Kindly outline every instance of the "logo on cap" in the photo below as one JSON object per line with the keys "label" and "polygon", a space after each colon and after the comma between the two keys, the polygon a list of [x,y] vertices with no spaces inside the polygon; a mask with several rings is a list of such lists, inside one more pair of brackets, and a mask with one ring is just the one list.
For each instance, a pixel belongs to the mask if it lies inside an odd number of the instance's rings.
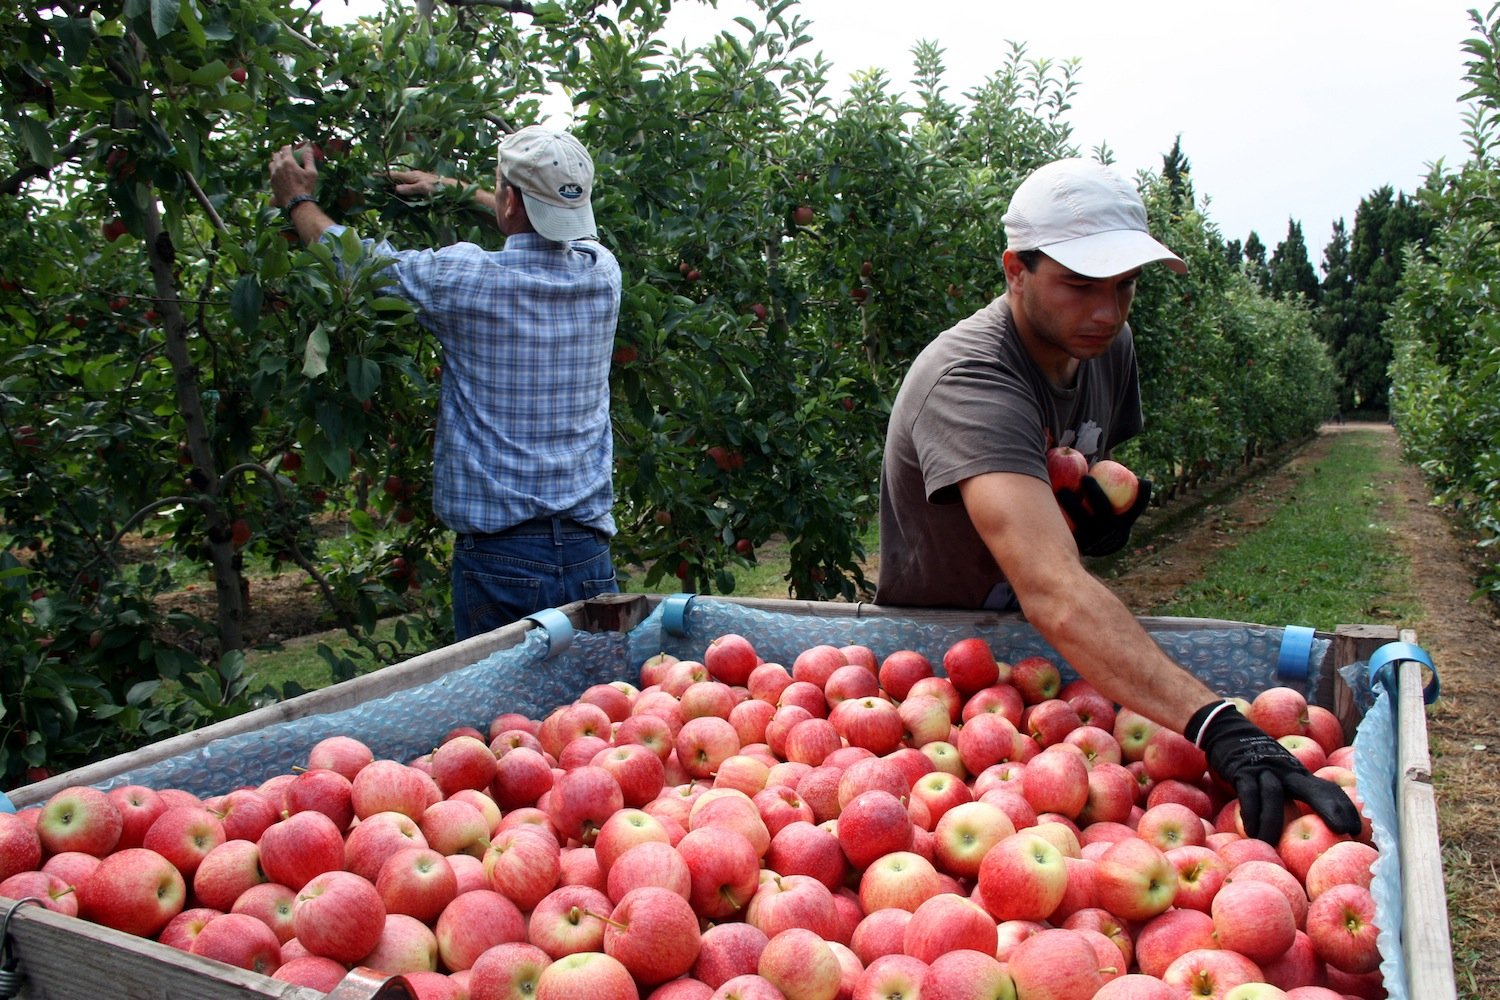
{"label": "logo on cap", "polygon": [[584,194],[583,188],[580,184],[574,183],[569,183],[560,186],[558,189],[559,196],[570,201],[580,199]]}

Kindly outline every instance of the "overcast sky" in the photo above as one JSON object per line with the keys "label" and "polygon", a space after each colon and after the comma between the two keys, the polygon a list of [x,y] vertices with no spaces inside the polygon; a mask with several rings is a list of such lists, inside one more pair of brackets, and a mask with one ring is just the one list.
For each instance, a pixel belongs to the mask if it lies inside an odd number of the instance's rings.
{"label": "overcast sky", "polygon": [[[1382,185],[1413,193],[1439,158],[1454,169],[1469,158],[1462,134],[1464,41],[1473,35],[1466,4],[1457,0],[1268,0],[1232,4],[1213,0],[1179,3],[1076,0],[1018,3],[1010,0],[802,0],[797,7],[812,23],[813,46],[833,62],[833,82],[842,89],[852,71],[879,65],[902,90],[910,89],[911,47],[921,38],[945,48],[951,99],[959,97],[1002,65],[1011,40],[1026,42],[1031,57],[1082,60],[1070,120],[1075,142],[1086,153],[1106,141],[1123,169],[1160,171],[1163,157],[1179,133],[1199,197],[1212,199],[1207,212],[1227,239],[1243,239],[1253,229],[1270,249],[1286,236],[1289,217],[1301,222],[1313,265],[1319,265],[1335,219],[1352,223],[1360,199]],[[751,7],[742,0],[720,0],[718,12],[686,3],[674,11],[672,25],[693,36]]]}
{"label": "overcast sky", "polygon": [[[1082,61],[1070,120],[1076,145],[1085,153],[1106,142],[1121,169],[1157,171],[1179,133],[1199,198],[1209,198],[1208,215],[1227,239],[1243,239],[1254,229],[1270,250],[1285,237],[1289,218],[1301,222],[1312,265],[1319,266],[1335,220],[1341,217],[1352,227],[1359,200],[1382,185],[1413,193],[1438,159],[1454,169],[1469,158],[1462,133],[1464,41],[1474,33],[1462,0],[1193,0],[1168,4],[1157,0],[801,0],[795,9],[812,22],[806,55],[820,50],[833,65],[832,84],[841,92],[854,71],[882,66],[897,89],[910,92],[911,49],[917,40],[934,41],[945,50],[950,98],[956,100],[1002,65],[1012,41],[1026,42],[1029,56]],[[717,10],[691,0],[678,0],[667,40],[701,43],[741,13],[759,20],[749,0],[719,0]],[[375,7],[380,0],[324,0],[326,16]]]}

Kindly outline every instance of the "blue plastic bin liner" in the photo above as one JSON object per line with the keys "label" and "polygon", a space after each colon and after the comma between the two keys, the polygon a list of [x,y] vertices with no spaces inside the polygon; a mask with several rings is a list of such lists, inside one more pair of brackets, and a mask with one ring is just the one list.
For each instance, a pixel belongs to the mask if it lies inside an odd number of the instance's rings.
{"label": "blue plastic bin liner", "polygon": [[[659,652],[700,660],[710,640],[729,631],[747,636],[763,659],[791,665],[799,651],[816,644],[866,644],[880,657],[901,648],[922,652],[940,672],[943,652],[957,640],[975,635],[985,639],[1000,659],[1012,662],[1030,655],[1044,655],[1058,663],[1066,680],[1078,676],[1029,625],[1015,621],[934,623],[899,617],[858,618],[778,613],[696,597],[681,612],[682,632],[664,627],[663,604],[630,633],[575,633],[567,650],[553,658],[545,630],[533,629],[519,645],[424,684],[343,711],[271,725],[255,732],[224,738],[179,756],[115,776],[100,788],[131,784],[182,788],[204,796],[258,783],[304,764],[311,747],[335,733],[363,740],[379,758],[407,760],[433,749],[452,728],[467,724],[483,731],[498,713],[515,711],[539,718],[592,685],[617,680],[637,681],[641,663]],[[1395,724],[1388,694],[1371,694],[1367,683],[1361,695],[1368,705],[1355,741],[1357,779],[1381,854],[1373,884],[1386,985],[1391,1000],[1406,1000],[1405,962],[1400,945],[1401,901],[1395,801]],[[1312,700],[1329,640],[1314,640],[1306,679],[1290,680],[1276,674],[1284,628],[1257,624],[1190,630],[1151,630],[1152,637],[1171,657],[1225,695],[1249,698],[1270,686],[1295,686]]]}

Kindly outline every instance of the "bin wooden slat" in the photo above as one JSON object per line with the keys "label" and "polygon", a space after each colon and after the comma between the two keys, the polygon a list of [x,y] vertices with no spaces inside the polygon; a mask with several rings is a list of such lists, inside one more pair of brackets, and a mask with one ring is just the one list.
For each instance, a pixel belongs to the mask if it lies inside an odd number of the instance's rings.
{"label": "bin wooden slat", "polygon": [[[1408,991],[1412,1000],[1455,1000],[1457,993],[1453,965],[1435,795],[1426,726],[1422,664],[1414,661],[1398,661],[1397,801],[1403,905],[1403,948],[1407,963]],[[1415,633],[1402,632],[1402,641],[1415,644]]]}

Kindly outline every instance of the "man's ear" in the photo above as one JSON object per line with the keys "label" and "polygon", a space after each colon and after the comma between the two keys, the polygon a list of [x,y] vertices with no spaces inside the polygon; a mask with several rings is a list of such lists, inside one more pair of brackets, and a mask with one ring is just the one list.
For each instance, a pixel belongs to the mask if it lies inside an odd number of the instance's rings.
{"label": "man's ear", "polygon": [[1020,257],[1015,251],[1008,249],[1002,253],[1002,267],[1008,288],[1015,288],[1023,279],[1027,269]]}

